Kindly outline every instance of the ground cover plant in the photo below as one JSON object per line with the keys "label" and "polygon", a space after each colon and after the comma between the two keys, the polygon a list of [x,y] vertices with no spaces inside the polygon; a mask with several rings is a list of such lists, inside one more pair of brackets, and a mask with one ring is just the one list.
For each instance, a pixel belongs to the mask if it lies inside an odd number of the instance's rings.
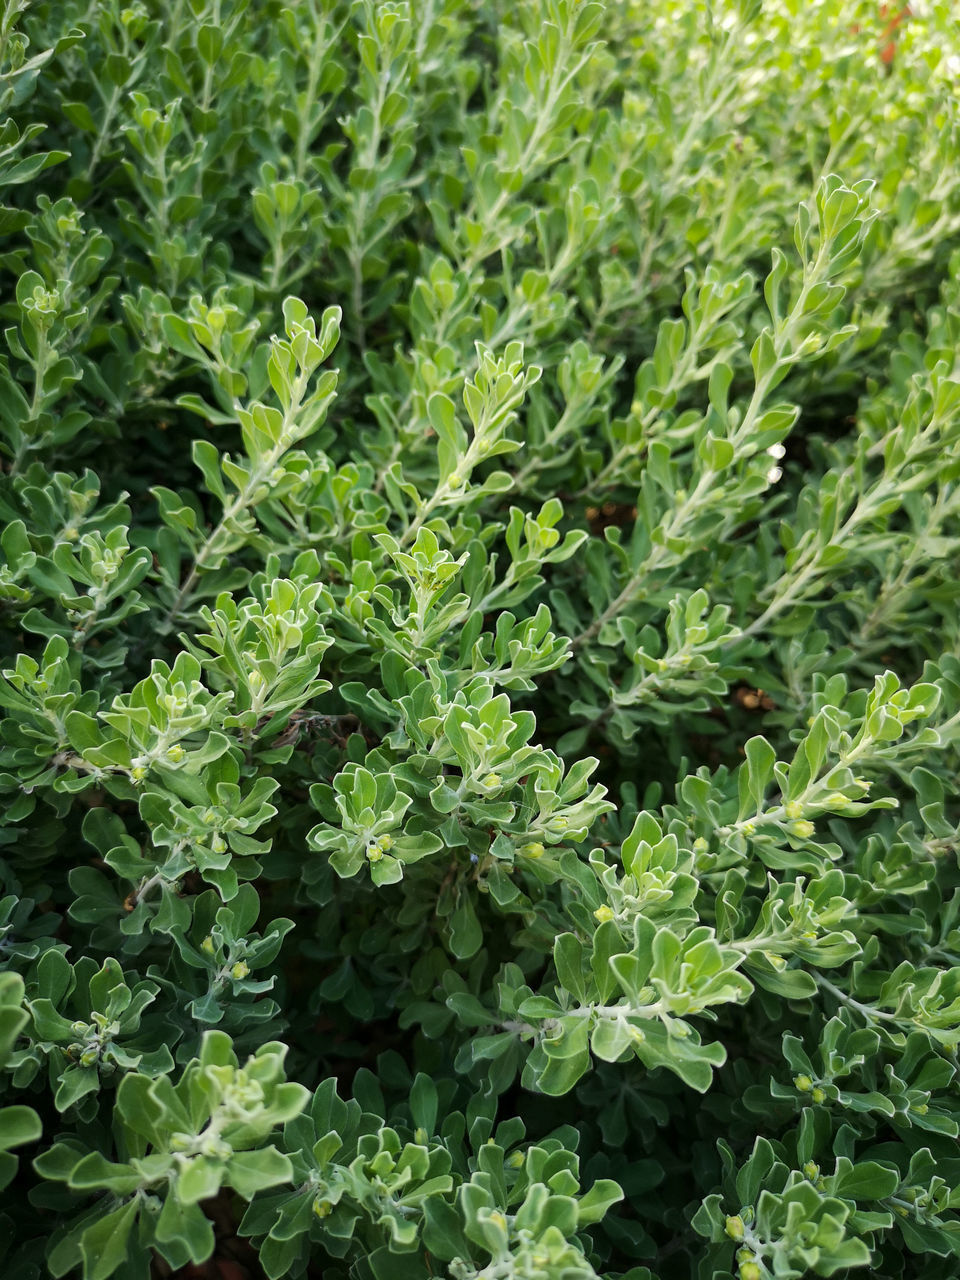
{"label": "ground cover plant", "polygon": [[960,805],[960,632],[956,618],[960,559],[960,29],[949,2],[490,0],[0,0],[0,449],[0,798],[0,1267],[5,1277],[451,1280],[787,1280],[806,1276],[955,1277],[960,1267]]}

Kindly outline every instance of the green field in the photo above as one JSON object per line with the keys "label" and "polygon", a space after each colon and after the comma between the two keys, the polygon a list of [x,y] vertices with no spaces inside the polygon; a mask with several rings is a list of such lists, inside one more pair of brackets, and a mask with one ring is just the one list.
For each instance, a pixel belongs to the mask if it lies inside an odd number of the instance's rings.
{"label": "green field", "polygon": [[953,1280],[960,1272],[960,15],[948,0],[354,0],[0,0],[0,940],[0,1272],[6,1280],[598,1280]]}

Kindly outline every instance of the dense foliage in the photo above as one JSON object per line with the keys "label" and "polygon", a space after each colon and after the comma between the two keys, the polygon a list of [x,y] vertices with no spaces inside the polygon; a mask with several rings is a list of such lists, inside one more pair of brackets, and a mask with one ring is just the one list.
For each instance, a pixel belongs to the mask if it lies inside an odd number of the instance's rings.
{"label": "dense foliage", "polygon": [[323,1276],[326,1280],[550,1280],[870,1276],[946,1280],[960,1268],[960,805],[960,628],[956,619],[960,560],[960,27],[948,0],[900,6],[868,0],[287,0],[0,0],[0,269],[3,273],[0,444],[0,797],[0,1266],[5,1277]]}

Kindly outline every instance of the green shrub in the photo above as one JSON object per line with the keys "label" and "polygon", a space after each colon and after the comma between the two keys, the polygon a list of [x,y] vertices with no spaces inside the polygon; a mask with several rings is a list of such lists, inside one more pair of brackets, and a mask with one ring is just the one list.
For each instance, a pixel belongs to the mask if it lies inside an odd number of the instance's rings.
{"label": "green shrub", "polygon": [[1,0],[0,252],[4,326],[0,371],[0,635],[0,1098],[0,1254],[4,1276],[148,1280],[228,1257],[247,1274],[353,1280],[647,1280],[869,1275],[949,1280],[960,1265],[960,813],[955,786],[960,756],[960,177],[959,24],[951,4],[748,0],[388,0]]}

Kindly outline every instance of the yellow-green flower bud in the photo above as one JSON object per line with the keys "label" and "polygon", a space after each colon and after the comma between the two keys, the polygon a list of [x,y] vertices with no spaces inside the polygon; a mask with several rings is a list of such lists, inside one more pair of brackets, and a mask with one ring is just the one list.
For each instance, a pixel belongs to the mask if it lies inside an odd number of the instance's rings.
{"label": "yellow-green flower bud", "polygon": [[317,1217],[322,1219],[328,1217],[332,1212],[333,1206],[329,1200],[323,1199],[319,1199],[314,1202],[313,1211]]}
{"label": "yellow-green flower bud", "polygon": [[249,975],[250,971],[249,966],[243,960],[235,962],[231,969],[231,977],[235,980],[239,981],[244,979]]}
{"label": "yellow-green flower bud", "polygon": [[518,1169],[522,1168],[525,1162],[525,1158],[524,1153],[520,1151],[516,1151],[509,1156],[506,1161],[507,1166],[514,1169]]}
{"label": "yellow-green flower bud", "polygon": [[740,1275],[740,1280],[762,1280],[762,1273],[759,1266],[753,1261],[741,1264],[739,1273]]}
{"label": "yellow-green flower bud", "polygon": [[803,1173],[809,1180],[814,1181],[819,1177],[820,1171],[819,1165],[812,1161],[808,1161],[803,1166]]}
{"label": "yellow-green flower bud", "polygon": [[532,842],[522,846],[520,851],[524,856],[534,859],[538,859],[544,856],[545,850],[545,846],[539,842]]}
{"label": "yellow-green flower bud", "polygon": [[209,1158],[226,1159],[231,1155],[231,1146],[225,1141],[214,1134],[210,1134],[202,1139],[200,1146],[201,1153]]}
{"label": "yellow-green flower bud", "polygon": [[502,783],[502,779],[500,775],[492,771],[481,780],[481,785],[488,789],[494,789],[500,787]]}
{"label": "yellow-green flower bud", "polygon": [[604,923],[613,920],[615,914],[609,905],[604,904],[595,910],[593,914],[598,923]]}
{"label": "yellow-green flower bud", "polygon": [[826,796],[823,802],[826,806],[837,809],[846,807],[850,802],[849,798],[842,792],[832,792]]}
{"label": "yellow-green flower bud", "polygon": [[169,761],[174,764],[180,763],[183,759],[185,754],[184,748],[180,744],[175,744],[167,749],[166,756]]}
{"label": "yellow-green flower bud", "polygon": [[709,843],[704,837],[700,836],[695,839],[692,846],[692,849],[695,854],[702,854],[707,852],[709,848]]}
{"label": "yellow-green flower bud", "polygon": [[219,855],[227,851],[227,847],[226,841],[219,835],[215,835],[211,840],[211,851]]}
{"label": "yellow-green flower bud", "polygon": [[388,834],[382,834],[377,841],[378,846],[382,852],[388,852],[393,846],[394,842],[392,837]]}
{"label": "yellow-green flower bud", "polygon": [[141,765],[133,767],[130,772],[131,779],[134,784],[138,784],[144,780],[147,775],[147,768]]}
{"label": "yellow-green flower bud", "polygon": [[813,1082],[810,1076],[805,1074],[801,1074],[794,1077],[793,1083],[798,1090],[802,1092],[810,1092],[813,1087]]}
{"label": "yellow-green flower bud", "polygon": [[814,835],[816,829],[814,823],[808,820],[801,819],[789,823],[788,828],[789,832],[798,838],[807,839]]}
{"label": "yellow-green flower bud", "polygon": [[824,1090],[818,1086],[819,1087],[814,1087],[811,1093],[811,1097],[814,1103],[819,1104],[823,1103],[826,1099],[826,1094]]}
{"label": "yellow-green flower bud", "polygon": [[725,1226],[726,1234],[733,1240],[738,1241],[744,1239],[745,1229],[745,1225],[740,1215],[735,1215],[726,1217]]}
{"label": "yellow-green flower bud", "polygon": [[488,1221],[495,1227],[503,1231],[507,1231],[507,1221],[504,1215],[499,1212],[495,1211],[489,1214]]}
{"label": "yellow-green flower bud", "polygon": [[203,940],[201,944],[201,950],[207,954],[212,955],[215,953],[215,946],[214,941],[211,935],[207,935]]}
{"label": "yellow-green flower bud", "polygon": [[798,800],[793,800],[786,803],[784,807],[784,811],[788,819],[793,820],[802,818],[803,814],[803,807]]}

